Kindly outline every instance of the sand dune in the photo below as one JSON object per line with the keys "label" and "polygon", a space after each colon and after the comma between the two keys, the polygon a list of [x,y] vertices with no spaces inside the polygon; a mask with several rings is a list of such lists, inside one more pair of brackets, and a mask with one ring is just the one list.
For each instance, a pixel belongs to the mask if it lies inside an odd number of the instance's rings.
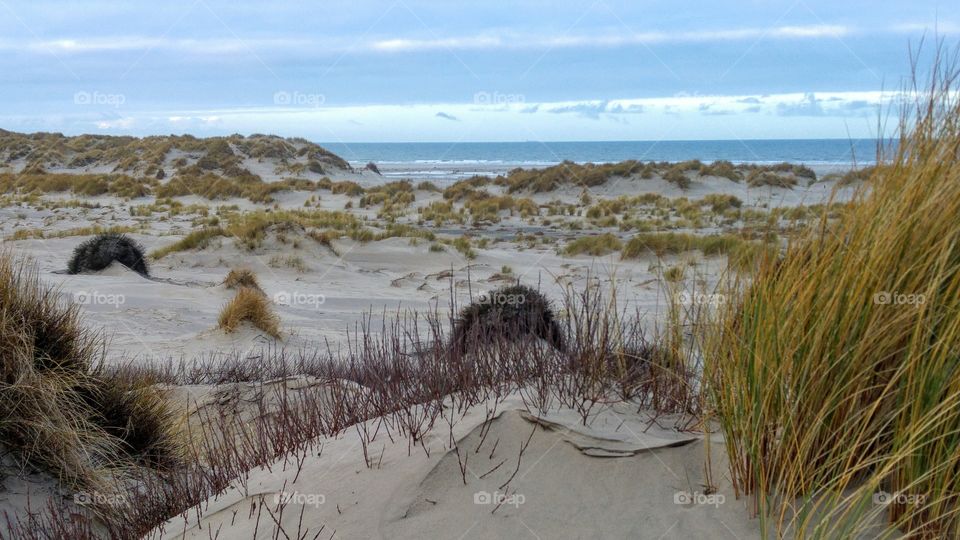
{"label": "sand dune", "polygon": [[[759,538],[755,523],[748,519],[743,503],[736,501],[724,476],[723,447],[714,435],[708,443],[701,434],[673,429],[685,422],[684,418],[652,415],[625,404],[604,408],[586,427],[572,409],[555,409],[544,415],[528,413],[522,398],[514,394],[493,407],[493,402],[473,407],[450,428],[442,421],[424,436],[423,448],[402,437],[392,440],[384,431],[367,445],[372,465],[365,465],[360,434],[353,429],[336,439],[318,439],[300,466],[290,458],[256,471],[204,505],[199,520],[194,514],[171,520],[163,526],[164,538],[206,538],[213,530],[223,537],[268,536],[280,526],[287,534],[325,531],[319,536],[351,539],[370,538],[643,538],[727,536],[742,538]],[[713,445],[714,478],[720,480],[715,493],[704,495],[703,460],[705,444]],[[459,449],[461,460],[451,448],[451,439]],[[377,418],[366,423],[377,426]]]}

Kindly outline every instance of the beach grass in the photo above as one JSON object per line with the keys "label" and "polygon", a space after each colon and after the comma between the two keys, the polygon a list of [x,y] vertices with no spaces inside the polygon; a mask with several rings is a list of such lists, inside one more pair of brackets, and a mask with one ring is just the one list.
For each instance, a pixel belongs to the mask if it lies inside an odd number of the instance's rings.
{"label": "beach grass", "polygon": [[274,338],[280,337],[279,319],[273,310],[269,300],[261,291],[248,287],[240,287],[233,299],[222,308],[218,320],[218,327],[229,333],[236,331],[242,323],[247,322]]}
{"label": "beach grass", "polygon": [[705,236],[686,233],[666,232],[664,233],[641,233],[630,239],[622,249],[622,258],[627,259],[636,258],[646,253],[651,253],[657,256],[672,255],[694,250],[698,250],[709,256],[713,255],[734,254],[747,249],[749,241],[740,236],[732,234],[726,234]]}
{"label": "beach grass", "polygon": [[574,256],[584,254],[596,257],[605,255],[619,251],[623,248],[623,244],[617,236],[609,233],[598,235],[586,236],[578,238],[572,241],[565,246],[563,253],[568,256]]}
{"label": "beach grass", "polygon": [[242,288],[249,288],[257,291],[264,292],[255,273],[248,268],[237,268],[231,269],[225,278],[223,284],[226,288],[238,290]]}
{"label": "beach grass", "polygon": [[832,538],[869,534],[877,520],[896,526],[883,534],[924,538],[956,537],[960,528],[960,474],[960,223],[952,217],[960,214],[960,109],[955,88],[956,64],[943,61],[933,71],[929,85],[908,88],[916,100],[901,113],[900,140],[888,167],[878,168],[837,219],[825,213],[807,234],[791,242],[781,260],[766,259],[754,279],[731,286],[736,301],[728,303],[705,341],[707,387],[725,438],[734,484],[740,496],[749,496],[754,510],[761,518],[761,530],[807,537]]}
{"label": "beach grass", "polygon": [[176,416],[157,390],[138,378],[115,379],[104,371],[104,338],[83,326],[78,304],[62,304],[57,291],[41,283],[36,268],[14,259],[10,252],[2,251],[0,255],[0,369],[3,375],[0,385],[0,409],[4,410],[0,433],[4,450],[21,468],[45,471],[68,490],[98,490],[107,494],[111,489],[110,478],[123,480],[139,466],[161,469],[172,467],[182,458],[185,445]]}

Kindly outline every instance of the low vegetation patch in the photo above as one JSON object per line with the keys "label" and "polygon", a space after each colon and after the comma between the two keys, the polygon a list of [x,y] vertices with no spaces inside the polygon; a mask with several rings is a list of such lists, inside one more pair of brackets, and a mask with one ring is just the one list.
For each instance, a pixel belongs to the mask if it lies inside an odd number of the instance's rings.
{"label": "low vegetation patch", "polygon": [[464,224],[465,220],[463,213],[457,210],[454,206],[453,202],[447,201],[434,201],[425,206],[418,208],[419,219],[423,222],[431,222],[435,226],[440,226],[450,223]]}
{"label": "low vegetation patch", "polygon": [[668,232],[666,233],[644,233],[636,235],[624,245],[621,255],[623,259],[637,258],[645,254],[649,254],[659,257],[697,250],[708,256],[717,255],[726,255],[735,268],[749,268],[762,257],[776,255],[776,247],[770,244],[747,240],[740,236],[731,234],[707,235]]}
{"label": "low vegetation patch", "polygon": [[427,181],[423,181],[418,183],[416,189],[421,191],[438,192],[442,192],[434,183]]}
{"label": "low vegetation patch", "polygon": [[349,181],[343,181],[332,183],[329,188],[333,194],[343,194],[351,197],[355,197],[363,195],[365,191],[360,185],[355,182]]}
{"label": "low vegetation patch", "polygon": [[735,182],[741,182],[743,175],[732,162],[724,160],[718,160],[709,165],[705,164],[700,167],[699,172],[699,176],[712,176],[726,178]]}
{"label": "low vegetation patch", "polygon": [[259,292],[263,295],[263,290],[259,283],[256,274],[248,268],[236,268],[230,270],[223,282],[224,286],[229,289],[238,290],[242,288],[248,288]]}
{"label": "low vegetation patch", "polygon": [[727,210],[740,208],[742,206],[742,202],[737,196],[726,194],[717,194],[717,193],[705,195],[700,201],[701,204],[710,206],[712,211],[717,213],[721,213]]}
{"label": "low vegetation patch", "polygon": [[234,332],[245,322],[250,324],[274,338],[280,338],[279,317],[274,313],[269,299],[259,291],[242,286],[236,293],[235,297],[221,309],[218,321],[218,327],[228,333]]}
{"label": "low vegetation patch", "polygon": [[664,180],[673,184],[682,189],[688,189],[691,185],[691,181],[687,174],[685,169],[679,166],[674,166],[664,172],[662,176]]}
{"label": "low vegetation patch", "polygon": [[451,185],[443,191],[443,195],[444,199],[455,202],[458,202],[466,199],[490,196],[487,192],[479,188],[492,184],[493,180],[485,176],[474,176],[467,179],[461,180]]}
{"label": "low vegetation patch", "polygon": [[110,195],[123,198],[137,198],[149,195],[159,183],[154,179],[136,178],[123,174],[76,174],[54,173],[0,173],[0,193],[42,193],[71,192],[79,196],[91,196]]}
{"label": "low vegetation patch", "polygon": [[222,237],[227,234],[223,228],[218,226],[211,226],[202,228],[192,232],[173,244],[157,249],[150,253],[151,258],[158,260],[171,253],[206,248],[212,239]]}
{"label": "low vegetation patch", "polygon": [[117,226],[103,227],[99,225],[60,230],[38,229],[18,229],[8,238],[11,240],[62,238],[74,236],[86,236],[106,234],[111,234],[118,235],[128,233],[132,233],[140,231],[139,227],[127,226]]}
{"label": "low vegetation patch", "polygon": [[623,245],[618,237],[609,233],[599,235],[581,237],[567,244],[563,252],[566,256],[573,256],[585,254],[593,256],[602,256],[623,249]]}
{"label": "low vegetation patch", "polygon": [[452,240],[444,240],[444,242],[452,246],[467,259],[470,260],[476,258],[476,253],[473,248],[471,240],[469,236],[464,235]]}
{"label": "low vegetation patch", "polygon": [[495,223],[500,221],[500,212],[507,212],[512,216],[516,211],[522,218],[538,215],[539,208],[530,198],[515,198],[509,195],[503,196],[493,196],[469,200],[463,205],[473,218],[474,223],[489,222]]}
{"label": "low vegetation patch", "polygon": [[767,170],[756,169],[750,171],[746,179],[747,184],[751,187],[769,186],[774,187],[791,188],[798,183],[795,176]]}
{"label": "low vegetation patch", "polygon": [[753,177],[751,186],[768,185],[795,185],[797,177],[813,181],[817,178],[814,171],[803,165],[783,163],[769,165],[735,164],[725,160],[719,160],[707,165],[696,159],[674,163],[627,160],[619,163],[595,164],[591,163],[581,164],[565,161],[557,165],[541,169],[514,169],[505,176],[493,178],[486,176],[477,176],[458,182],[444,191],[445,199],[457,201],[484,196],[483,187],[492,184],[506,188],[509,193],[538,193],[554,191],[565,186],[593,187],[605,184],[613,178],[638,177],[642,179],[651,179],[657,175],[683,189],[689,189],[693,178],[709,176],[726,178],[735,182]]}

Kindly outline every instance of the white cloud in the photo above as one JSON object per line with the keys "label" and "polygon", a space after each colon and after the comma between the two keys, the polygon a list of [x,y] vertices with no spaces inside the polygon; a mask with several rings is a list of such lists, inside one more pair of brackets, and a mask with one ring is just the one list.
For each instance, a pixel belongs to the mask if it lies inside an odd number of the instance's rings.
{"label": "white cloud", "polygon": [[424,40],[420,39],[392,39],[376,41],[368,44],[368,48],[379,51],[390,52],[399,52],[444,49],[482,49],[499,48],[504,44],[499,36],[480,35],[472,37],[444,38]]}
{"label": "white cloud", "polygon": [[[68,134],[93,133],[141,135],[176,133],[189,133],[199,136],[262,133],[304,137],[316,141],[372,142],[409,141],[637,140],[808,138],[872,137],[876,135],[878,106],[896,109],[899,100],[913,97],[895,92],[818,92],[759,95],[682,95],[632,99],[537,102],[480,105],[472,102],[304,107],[294,109],[268,106],[229,108],[162,110],[136,110],[125,108],[122,115],[103,115],[79,107],[67,114],[0,115],[0,126],[17,131],[56,131]],[[823,114],[781,114],[792,107],[808,105],[814,99]],[[458,118],[456,122],[436,117],[438,110]]]}
{"label": "white cloud", "polygon": [[95,124],[98,129],[107,131],[114,130],[128,130],[134,127],[136,120],[132,117],[124,117],[115,119],[95,121]]}
{"label": "white cloud", "polygon": [[154,49],[172,50],[197,54],[216,54],[235,53],[252,49],[273,48],[290,48],[308,46],[314,43],[310,40],[294,39],[246,39],[234,38],[188,39],[160,38],[141,36],[118,36],[107,38],[68,38],[28,41],[0,40],[0,50],[41,53],[74,54],[112,52],[143,51]]}
{"label": "white cloud", "polygon": [[324,38],[239,38],[235,37],[194,39],[164,37],[128,36],[85,38],[68,37],[33,41],[11,40],[0,40],[0,50],[40,53],[74,54],[156,50],[169,50],[194,54],[229,54],[252,50],[273,50],[296,49],[303,51],[316,51],[339,52],[361,50],[390,53],[442,50],[477,50],[543,48],[610,47],[667,43],[729,41],[765,38],[808,39],[845,36],[855,31],[850,27],[838,25],[811,25],[807,26],[784,26],[768,28],[709,29],[695,31],[669,32],[617,33],[599,32],[590,34],[556,35],[538,35],[486,32],[470,36],[424,38],[393,38],[362,41],[353,46],[341,45],[345,40],[331,40]]}
{"label": "white cloud", "polygon": [[173,127],[178,129],[207,128],[218,126],[223,122],[223,117],[215,114],[199,115],[173,115],[166,118],[167,122]]}
{"label": "white cloud", "polygon": [[[873,136],[878,106],[895,106],[902,94],[895,92],[823,92],[758,95],[680,95],[649,98],[496,104],[440,103],[405,105],[324,106],[312,108],[259,107],[169,111],[125,111],[121,118],[92,118],[86,113],[34,123],[30,130],[54,129],[72,133],[97,132],[138,134],[188,132],[200,135],[264,132],[306,137],[315,140],[369,141],[388,140],[461,140],[466,129],[472,140],[569,140],[572,132],[586,140],[636,139],[639,132],[648,138],[789,138],[801,133],[810,138],[822,137]],[[24,125],[20,120],[0,117],[0,125]],[[383,125],[398,126],[386,133]]]}
{"label": "white cloud", "polygon": [[375,50],[395,52],[452,49],[546,48],[605,47],[667,43],[725,41],[767,38],[809,38],[842,37],[852,33],[855,29],[840,25],[810,25],[806,26],[784,26],[769,28],[751,28],[672,32],[655,32],[610,34],[606,33],[561,36],[495,35],[485,34],[469,37],[425,39],[393,39],[373,42],[369,47]]}
{"label": "white cloud", "polygon": [[952,21],[943,20],[932,23],[905,23],[894,25],[893,30],[897,32],[908,33],[917,33],[924,32],[932,34],[936,33],[940,35],[960,33],[960,24]]}
{"label": "white cloud", "polygon": [[842,37],[847,35],[851,32],[850,28],[840,25],[816,25],[812,26],[785,26],[773,29],[769,35],[780,37],[795,38],[838,37]]}

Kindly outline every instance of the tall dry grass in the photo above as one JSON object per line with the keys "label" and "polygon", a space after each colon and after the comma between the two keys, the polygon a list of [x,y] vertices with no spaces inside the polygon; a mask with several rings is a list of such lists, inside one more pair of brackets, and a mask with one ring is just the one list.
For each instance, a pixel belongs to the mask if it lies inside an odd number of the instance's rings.
{"label": "tall dry grass", "polygon": [[960,104],[955,83],[959,72],[955,57],[939,54],[928,82],[905,89],[911,100],[901,111],[898,146],[836,219],[824,215],[808,234],[790,243],[782,260],[767,260],[750,283],[739,283],[739,300],[729,304],[706,339],[706,375],[711,399],[725,436],[733,480],[739,495],[750,495],[766,533],[829,538],[867,536],[957,537],[960,533],[960,269]]}
{"label": "tall dry grass", "polygon": [[95,484],[98,477],[97,466],[87,453],[100,457],[114,453],[115,446],[98,440],[96,427],[75,404],[78,398],[74,389],[84,384],[86,374],[99,352],[96,338],[81,326],[77,309],[58,306],[56,294],[42,286],[34,269],[15,262],[8,251],[0,254],[0,443],[22,463],[48,471],[68,486],[79,487]]}
{"label": "tall dry grass", "polygon": [[250,288],[263,294],[263,290],[255,273],[248,268],[242,267],[231,269],[223,281],[223,285],[229,289],[233,289]]}
{"label": "tall dry grass", "polygon": [[218,321],[218,327],[229,333],[233,332],[239,328],[242,323],[247,322],[274,338],[280,338],[279,318],[274,312],[270,301],[261,290],[248,287],[240,287],[233,299],[222,308]]}
{"label": "tall dry grass", "polygon": [[[58,291],[45,286],[40,280],[35,267],[15,260],[9,252],[0,251],[0,451],[24,470],[37,471],[56,479],[65,491],[84,491],[105,494],[115,492],[115,481],[127,479],[144,469],[156,471],[175,467],[182,456],[183,442],[175,414],[160,392],[145,380],[115,378],[103,369],[103,338],[83,327],[77,306],[60,303]],[[94,505],[93,511],[106,516],[114,510]]]}

